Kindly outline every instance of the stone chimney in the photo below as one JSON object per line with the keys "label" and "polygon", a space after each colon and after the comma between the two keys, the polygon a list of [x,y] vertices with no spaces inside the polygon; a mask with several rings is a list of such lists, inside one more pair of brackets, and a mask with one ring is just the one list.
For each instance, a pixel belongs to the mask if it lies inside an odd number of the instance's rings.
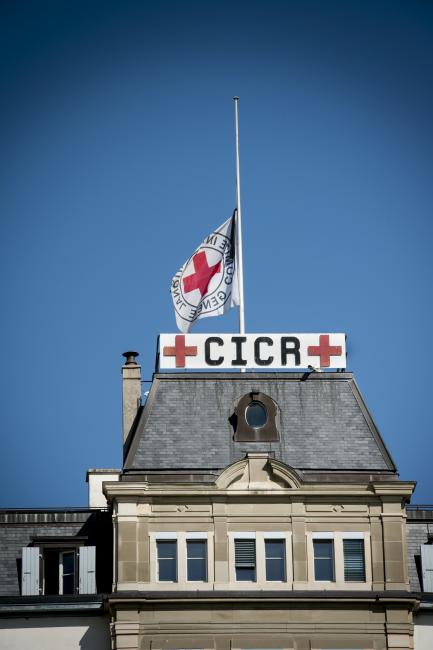
{"label": "stone chimney", "polygon": [[86,481],[88,482],[88,486],[89,508],[107,508],[108,506],[106,498],[103,492],[103,484],[107,481],[113,482],[114,481],[119,481],[120,474],[120,470],[114,469],[94,469],[92,468],[87,470]]}
{"label": "stone chimney", "polygon": [[141,402],[141,366],[137,364],[136,359],[139,353],[132,351],[128,351],[122,354],[126,360],[122,368],[122,402],[123,424],[123,440],[125,443]]}

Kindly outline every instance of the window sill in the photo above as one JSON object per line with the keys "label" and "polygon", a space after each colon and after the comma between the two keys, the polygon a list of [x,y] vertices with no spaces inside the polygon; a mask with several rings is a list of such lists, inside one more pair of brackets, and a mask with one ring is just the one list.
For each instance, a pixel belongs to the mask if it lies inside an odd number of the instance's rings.
{"label": "window sill", "polygon": [[372,591],[372,584],[365,582],[342,582],[332,581],[334,582],[326,581],[315,581],[311,583],[304,583],[301,588],[307,590],[316,590],[355,591]]}

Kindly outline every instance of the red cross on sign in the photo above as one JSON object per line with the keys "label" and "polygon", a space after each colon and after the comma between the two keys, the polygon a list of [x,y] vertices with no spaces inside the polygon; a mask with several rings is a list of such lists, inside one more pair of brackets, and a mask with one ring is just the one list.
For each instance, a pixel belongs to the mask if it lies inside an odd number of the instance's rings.
{"label": "red cross on sign", "polygon": [[192,260],[195,272],[187,276],[183,280],[183,288],[186,293],[190,292],[196,289],[200,290],[201,297],[207,293],[209,284],[213,276],[221,270],[221,262],[209,267],[205,251],[201,251],[195,255]]}
{"label": "red cross on sign", "polygon": [[329,335],[319,335],[319,346],[308,346],[308,356],[320,356],[320,367],[330,367],[330,356],[339,356],[342,354],[342,350],[341,346],[330,346],[329,341]]}
{"label": "red cross on sign", "polygon": [[174,356],[176,359],[176,368],[185,368],[185,358],[188,356],[197,356],[197,346],[185,346],[185,335],[175,335],[175,343],[174,347],[172,346],[164,346],[163,351],[163,356]]}

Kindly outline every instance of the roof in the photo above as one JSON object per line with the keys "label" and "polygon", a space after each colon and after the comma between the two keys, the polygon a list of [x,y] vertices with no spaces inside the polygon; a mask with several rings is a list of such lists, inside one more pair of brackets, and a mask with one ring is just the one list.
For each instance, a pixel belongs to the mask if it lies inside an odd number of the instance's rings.
{"label": "roof", "polygon": [[[296,469],[319,471],[361,471],[395,473],[396,469],[360,393],[352,374],[336,372],[315,373],[163,373],[155,374],[147,401],[137,416],[127,444],[124,468],[124,472],[150,471],[167,472],[179,470],[197,472],[219,472],[251,451],[269,451],[277,459]],[[229,418],[233,415],[234,406],[242,395],[258,391],[270,396],[278,406],[280,414],[280,440],[276,442],[235,442]]]}

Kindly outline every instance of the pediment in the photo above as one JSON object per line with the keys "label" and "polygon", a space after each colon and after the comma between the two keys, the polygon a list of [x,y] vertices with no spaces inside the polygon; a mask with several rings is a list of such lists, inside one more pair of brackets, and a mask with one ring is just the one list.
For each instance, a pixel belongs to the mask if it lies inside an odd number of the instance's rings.
{"label": "pediment", "polygon": [[219,489],[236,490],[243,490],[247,489],[258,490],[264,490],[299,489],[301,486],[300,478],[293,469],[281,462],[276,460],[265,453],[250,453],[243,459],[234,463],[225,469],[217,479],[216,484]]}

